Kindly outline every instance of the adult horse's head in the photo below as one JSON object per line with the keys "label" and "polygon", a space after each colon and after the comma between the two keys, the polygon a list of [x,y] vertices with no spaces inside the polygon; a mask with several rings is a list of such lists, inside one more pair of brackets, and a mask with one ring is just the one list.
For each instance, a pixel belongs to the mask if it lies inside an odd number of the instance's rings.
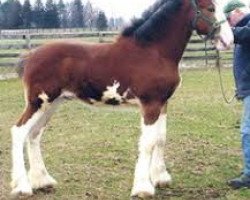
{"label": "adult horse's head", "polygon": [[207,39],[212,39],[217,49],[222,50],[228,49],[233,42],[233,34],[229,25],[226,19],[226,17],[223,11],[223,4],[225,0],[190,0],[192,4],[193,8],[192,26],[196,30],[199,35],[205,35]]}

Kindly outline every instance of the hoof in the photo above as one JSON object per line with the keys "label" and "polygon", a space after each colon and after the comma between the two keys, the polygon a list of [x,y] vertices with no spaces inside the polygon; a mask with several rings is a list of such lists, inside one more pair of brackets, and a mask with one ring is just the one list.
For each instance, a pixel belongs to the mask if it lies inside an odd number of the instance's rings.
{"label": "hoof", "polygon": [[51,194],[55,193],[55,188],[52,186],[47,186],[49,187],[45,187],[37,189],[34,190],[34,194],[39,194],[40,193],[47,194]]}
{"label": "hoof", "polygon": [[134,198],[145,199],[149,199],[153,198],[154,194],[152,194],[148,192],[139,192],[138,194],[131,196]]}
{"label": "hoof", "polygon": [[19,192],[13,191],[12,191],[10,195],[10,200],[23,199],[27,199],[33,196],[33,193],[25,193],[22,191],[23,192],[17,191]]}
{"label": "hoof", "polygon": [[131,194],[132,197],[138,197],[143,199],[148,198],[152,198],[154,196],[155,192],[155,190],[151,183],[146,183],[148,184],[142,183],[140,184],[138,184],[135,186],[134,187]]}
{"label": "hoof", "polygon": [[31,173],[29,173],[29,178],[31,185],[32,189],[37,190],[41,189],[45,189],[46,190],[48,188],[54,188],[55,185],[57,185],[57,181],[52,177],[48,174],[45,174],[45,175],[41,173],[42,174],[35,175]]}
{"label": "hoof", "polygon": [[14,181],[10,184],[12,185],[11,197],[13,199],[21,197],[28,197],[33,195],[32,189],[29,183],[28,182],[18,183]]}
{"label": "hoof", "polygon": [[160,176],[154,179],[152,177],[152,182],[155,187],[163,188],[169,186],[171,184],[172,180],[171,176],[167,171],[163,173],[159,175]]}

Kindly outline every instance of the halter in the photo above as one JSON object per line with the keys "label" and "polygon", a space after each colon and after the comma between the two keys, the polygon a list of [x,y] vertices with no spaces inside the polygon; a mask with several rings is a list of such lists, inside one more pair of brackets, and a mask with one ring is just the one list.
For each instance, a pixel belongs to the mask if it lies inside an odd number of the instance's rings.
{"label": "halter", "polygon": [[[197,23],[200,19],[208,23],[209,26],[211,30],[203,39],[205,40],[212,39],[217,31],[221,25],[222,24],[226,22],[226,20],[217,21],[216,19],[212,19],[203,14],[196,1],[197,0],[191,0],[191,2],[195,12],[195,16],[193,20],[192,21],[192,28],[196,30],[197,30]],[[198,35],[202,36],[199,34],[198,34]]]}

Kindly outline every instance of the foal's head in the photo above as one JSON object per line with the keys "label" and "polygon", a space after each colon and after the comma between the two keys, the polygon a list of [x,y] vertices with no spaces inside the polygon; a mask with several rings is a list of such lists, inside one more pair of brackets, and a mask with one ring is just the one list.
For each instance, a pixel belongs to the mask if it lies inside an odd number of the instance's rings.
{"label": "foal's head", "polygon": [[213,39],[217,48],[217,49],[222,50],[229,48],[233,41],[233,35],[230,27],[223,12],[223,0],[190,0],[193,7],[192,25],[195,30],[196,30],[198,34],[202,35],[206,35],[207,38],[212,39]]}

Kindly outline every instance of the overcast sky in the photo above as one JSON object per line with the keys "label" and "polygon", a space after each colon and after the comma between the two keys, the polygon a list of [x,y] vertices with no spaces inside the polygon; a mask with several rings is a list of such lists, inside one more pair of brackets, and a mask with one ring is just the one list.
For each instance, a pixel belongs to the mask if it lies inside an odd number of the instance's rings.
{"label": "overcast sky", "polygon": [[[119,17],[121,16],[127,20],[131,19],[134,16],[140,16],[141,13],[148,7],[153,4],[156,0],[89,0],[94,6],[105,11],[106,15],[109,17],[113,16],[115,17]],[[31,4],[34,4],[35,0],[30,0]],[[72,0],[64,0],[64,2],[70,2],[74,0]],[[82,0],[83,3],[85,3],[88,1],[86,0]],[[19,0],[23,3],[25,1],[23,0]],[[47,0],[43,0],[44,4],[46,1]],[[55,0],[55,2],[58,2],[58,0]]]}
{"label": "overcast sky", "polygon": [[[100,9],[104,10],[107,16],[110,17],[115,16],[113,17],[118,17],[122,16],[124,18],[128,21],[130,19],[134,16],[140,16],[142,12],[156,1],[157,0],[89,0],[94,6],[99,8]],[[71,2],[74,0],[64,0],[64,2]],[[31,0],[29,1],[33,4],[36,0]],[[84,4],[85,2],[86,4],[87,0],[82,0]],[[229,1],[227,0],[218,0],[221,1]],[[43,0],[44,4],[47,0]],[[244,1],[250,2],[250,0],[246,0]],[[19,0],[22,2],[25,0]],[[59,0],[55,0],[56,3]]]}
{"label": "overcast sky", "polygon": [[106,14],[110,17],[111,16],[117,17],[121,16],[128,20],[134,16],[140,16],[141,13],[148,7],[156,1],[157,0],[89,0],[93,3],[92,4],[104,10]]}

